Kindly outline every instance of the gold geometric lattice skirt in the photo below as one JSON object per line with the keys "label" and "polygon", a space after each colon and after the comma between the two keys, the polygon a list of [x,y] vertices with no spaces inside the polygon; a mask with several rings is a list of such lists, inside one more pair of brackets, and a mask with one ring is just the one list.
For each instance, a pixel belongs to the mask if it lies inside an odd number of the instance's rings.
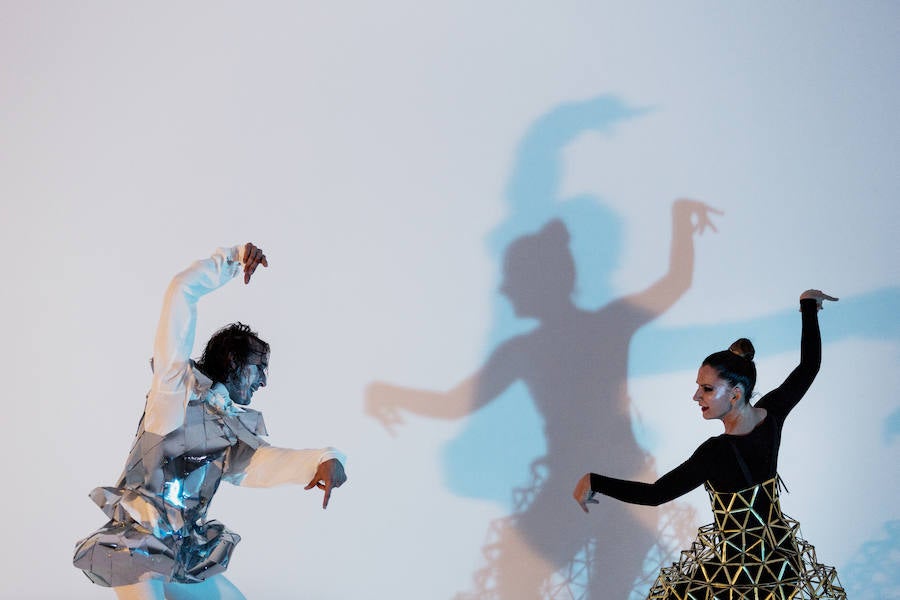
{"label": "gold geometric lattice skirt", "polygon": [[707,485],[715,521],[700,528],[696,539],[689,550],[682,551],[680,561],[662,569],[648,596],[648,600],[799,600],[822,599],[846,600],[846,595],[838,579],[835,569],[818,563],[814,547],[800,537],[799,523],[781,512],[777,477],[738,492],[719,493]]}

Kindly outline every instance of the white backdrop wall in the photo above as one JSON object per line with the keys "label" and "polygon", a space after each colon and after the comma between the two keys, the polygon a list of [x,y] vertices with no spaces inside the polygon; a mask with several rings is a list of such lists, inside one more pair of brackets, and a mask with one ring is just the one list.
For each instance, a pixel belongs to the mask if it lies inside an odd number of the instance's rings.
{"label": "white backdrop wall", "polygon": [[[897,597],[898,547],[898,283],[898,4],[891,2],[484,3],[456,2],[304,2],[145,4],[4,1],[0,7],[0,225],[7,268],[0,293],[7,340],[0,351],[7,399],[4,423],[6,552],[0,565],[2,598],[111,598],[70,565],[73,543],[104,522],[86,493],[117,478],[143,404],[152,339],[163,291],[173,273],[219,246],[254,241],[266,250],[271,266],[246,287],[236,282],[202,301],[197,344],[226,321],[247,321],[272,343],[270,384],[254,401],[266,416],[273,444],[302,447],[334,444],[347,452],[349,481],[323,513],[318,494],[295,488],[252,490],[222,487],[210,512],[243,536],[228,576],[250,598],[487,598],[527,579],[538,562],[560,582],[583,544],[599,555],[628,550],[599,576],[608,590],[634,587],[635,598],[680,537],[711,517],[702,489],[663,509],[630,510],[608,501],[587,517],[569,499],[574,473],[595,470],[622,476],[641,458],[648,479],[680,463],[721,425],[704,422],[690,401],[698,361],[744,334],[756,342],[762,392],[778,384],[798,359],[797,294],[813,286],[842,297],[820,314],[825,344],[821,374],[786,426],[780,467],[791,491],[783,503],[856,599]],[[487,406],[455,420],[408,414],[393,436],[363,410],[366,393],[386,383],[442,393],[487,364],[497,348],[517,336],[530,341],[539,322],[518,318],[500,289],[507,246],[557,220],[570,235],[576,285],[573,302],[582,316],[649,287],[686,253],[670,257],[672,202],[696,198],[724,212],[696,242],[689,286],[657,319],[633,331],[612,317],[555,348],[533,344],[535,371],[517,371],[504,393],[486,395]],[[540,249],[529,256],[524,277],[536,303],[562,267]],[[578,361],[591,353],[600,371],[551,384],[540,376],[555,361]],[[548,523],[569,550],[548,551],[532,540]],[[544,483],[531,480],[530,464],[552,469]],[[577,576],[557,597],[580,592]],[[508,525],[515,513],[535,529]],[[524,506],[546,498],[542,512]]]}

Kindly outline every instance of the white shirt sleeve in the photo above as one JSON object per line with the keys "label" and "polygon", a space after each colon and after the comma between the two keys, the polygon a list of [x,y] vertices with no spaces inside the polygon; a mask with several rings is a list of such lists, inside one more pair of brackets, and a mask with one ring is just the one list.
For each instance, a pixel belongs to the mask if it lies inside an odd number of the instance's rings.
{"label": "white shirt sleeve", "polygon": [[232,473],[226,478],[229,482],[246,487],[272,487],[284,484],[292,484],[307,485],[313,478],[320,463],[336,458],[342,465],[346,465],[346,456],[335,448],[309,449],[299,450],[267,446],[256,449],[246,467],[239,473]]}
{"label": "white shirt sleeve", "polygon": [[192,375],[189,361],[194,342],[197,319],[197,304],[200,297],[223,286],[241,272],[243,245],[229,248],[220,248],[209,258],[197,261],[173,278],[165,294],[162,311],[155,337],[153,359],[153,377],[144,418],[145,431],[165,435],[182,425],[186,406],[192,390]]}

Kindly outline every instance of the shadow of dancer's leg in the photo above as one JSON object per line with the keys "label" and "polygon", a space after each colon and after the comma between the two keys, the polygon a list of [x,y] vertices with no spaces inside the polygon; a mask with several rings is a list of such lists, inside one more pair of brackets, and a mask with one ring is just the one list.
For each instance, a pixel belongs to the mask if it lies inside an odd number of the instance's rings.
{"label": "shadow of dancer's leg", "polygon": [[[612,505],[594,515],[598,511],[592,510],[588,517],[598,521],[592,529],[594,543],[590,571],[589,593],[584,598],[592,600],[627,600],[633,590],[636,581],[643,576],[644,562],[648,553],[656,542],[656,535],[643,523],[636,518],[633,509],[625,505]],[[653,576],[646,585],[648,589]]]}
{"label": "shadow of dancer's leg", "polygon": [[496,568],[496,584],[497,598],[501,600],[541,600],[545,597],[542,590],[545,583],[558,568],[542,555],[539,548],[535,548],[524,535],[516,520],[504,520],[495,549],[496,555],[492,558]]}
{"label": "shadow of dancer's leg", "polygon": [[[560,492],[563,483],[550,478],[537,494],[527,510],[506,523],[495,549],[496,580],[499,597],[506,600],[526,600],[547,598],[546,591],[558,587],[585,590],[584,598],[594,600],[627,600],[636,580],[641,576],[645,557],[655,542],[652,524],[640,521],[631,507],[614,503],[594,508],[589,515],[583,515],[568,495]],[[586,561],[585,569],[571,568],[575,558]],[[557,597],[570,597],[564,593]]]}

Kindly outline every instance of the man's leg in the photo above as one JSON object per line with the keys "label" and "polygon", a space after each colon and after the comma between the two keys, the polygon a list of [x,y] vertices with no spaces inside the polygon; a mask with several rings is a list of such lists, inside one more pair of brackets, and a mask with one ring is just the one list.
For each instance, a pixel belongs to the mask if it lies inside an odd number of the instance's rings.
{"label": "man's leg", "polygon": [[165,600],[163,580],[150,580],[131,585],[114,587],[113,589],[117,595],[118,600]]}

